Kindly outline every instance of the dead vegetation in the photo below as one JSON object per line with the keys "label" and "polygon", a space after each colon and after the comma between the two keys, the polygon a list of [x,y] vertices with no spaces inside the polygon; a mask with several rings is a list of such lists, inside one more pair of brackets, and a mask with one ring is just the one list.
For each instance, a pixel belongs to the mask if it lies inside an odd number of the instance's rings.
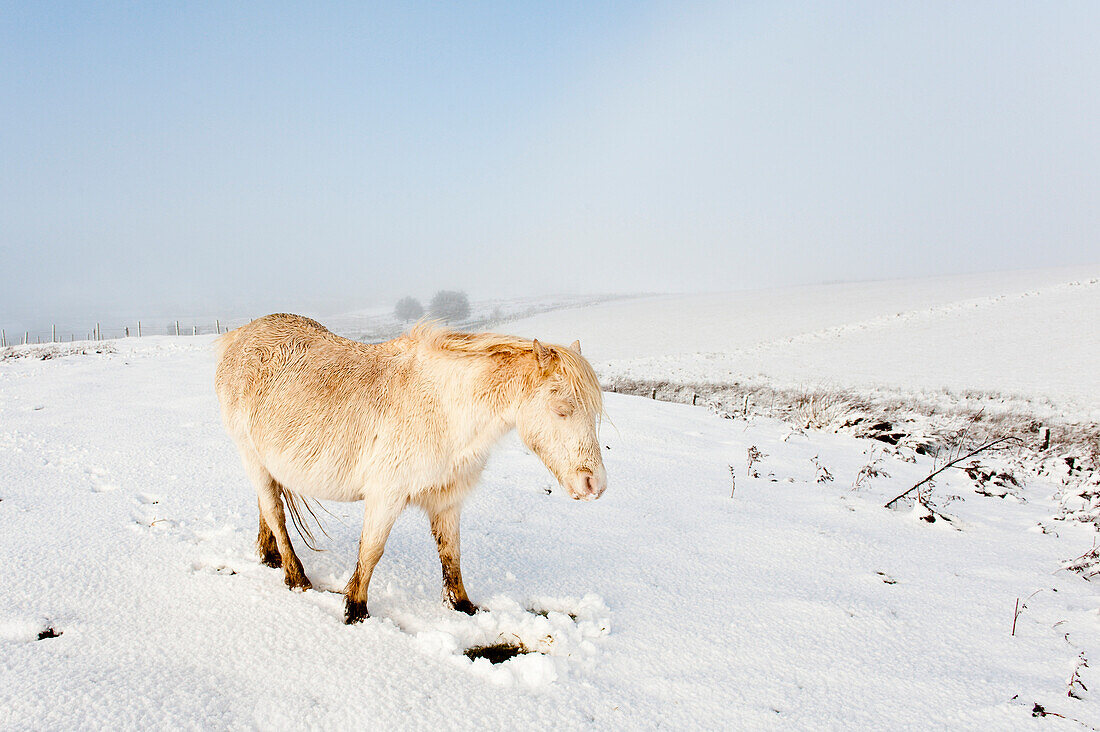
{"label": "dead vegetation", "polygon": [[872,480],[880,477],[889,478],[889,474],[882,466],[885,459],[885,453],[872,451],[868,463],[861,467],[856,476],[853,482],[852,490],[860,490],[869,486]]}
{"label": "dead vegetation", "polygon": [[1021,487],[1020,483],[1012,473],[1006,470],[999,470],[983,466],[977,459],[964,466],[959,466],[975,484],[975,492],[982,496],[1003,498],[1010,494],[1015,495]]}
{"label": "dead vegetation", "polygon": [[760,477],[759,473],[754,469],[754,465],[768,457],[768,455],[759,450],[755,445],[751,445],[747,450],[747,463],[746,472],[749,477],[758,478]]}
{"label": "dead vegetation", "polygon": [[1096,577],[1100,576],[1100,546],[1095,545],[1080,556],[1066,562],[1062,565],[1062,569],[1072,571],[1082,575],[1086,579],[1091,580]]}
{"label": "dead vegetation", "polygon": [[[931,509],[932,505],[929,495],[932,482],[939,474],[976,455],[999,445],[1014,442],[1018,439],[1008,435],[985,443],[974,449],[962,454],[964,442],[960,440],[948,450],[944,461],[924,478],[886,503],[884,507],[893,508],[903,499],[915,494],[917,502]],[[920,488],[928,486],[929,490],[924,491]]]}

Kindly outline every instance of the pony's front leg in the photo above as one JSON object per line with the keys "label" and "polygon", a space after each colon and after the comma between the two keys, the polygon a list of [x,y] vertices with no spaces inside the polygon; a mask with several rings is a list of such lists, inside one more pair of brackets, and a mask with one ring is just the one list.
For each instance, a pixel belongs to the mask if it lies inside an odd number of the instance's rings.
{"label": "pony's front leg", "polygon": [[441,509],[432,507],[428,509],[432,532],[435,539],[442,567],[444,596],[451,608],[472,616],[478,609],[470,602],[463,584],[460,566],[460,547],[459,526],[461,505],[456,503]]}
{"label": "pony's front leg", "polygon": [[360,543],[356,569],[347,586],[344,622],[350,625],[361,621],[369,617],[367,606],[368,588],[374,568],[382,555],[386,541],[396,519],[405,506],[404,502],[397,503],[373,502],[368,499],[364,512],[364,521]]}

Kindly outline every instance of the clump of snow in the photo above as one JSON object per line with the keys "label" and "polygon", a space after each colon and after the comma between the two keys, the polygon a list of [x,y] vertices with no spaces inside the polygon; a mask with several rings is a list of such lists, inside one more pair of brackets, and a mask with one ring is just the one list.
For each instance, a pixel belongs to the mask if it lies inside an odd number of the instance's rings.
{"label": "clump of snow", "polygon": [[[570,598],[540,598],[528,609],[506,595],[495,595],[482,604],[483,611],[469,617],[454,613],[426,618],[414,613],[399,613],[391,617],[404,631],[415,635],[423,652],[451,661],[460,666],[468,666],[478,675],[503,685],[538,686],[568,675],[571,669],[589,669],[598,651],[598,644],[610,631],[610,612],[599,596],[589,592],[581,601]],[[492,664],[488,659],[480,658],[470,661],[463,654],[467,649],[488,646],[503,641],[521,647],[526,651],[499,664]]]}

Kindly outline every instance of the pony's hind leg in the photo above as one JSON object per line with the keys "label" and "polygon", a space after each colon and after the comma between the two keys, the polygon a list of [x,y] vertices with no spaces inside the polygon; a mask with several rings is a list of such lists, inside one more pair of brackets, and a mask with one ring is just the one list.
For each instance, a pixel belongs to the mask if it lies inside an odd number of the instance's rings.
{"label": "pony's hind leg", "polygon": [[267,566],[274,568],[281,568],[282,564],[275,536],[266,522],[263,515],[262,509],[258,503],[259,513],[259,527],[257,541],[257,549],[261,558],[261,562]]}
{"label": "pony's hind leg", "polygon": [[405,507],[404,502],[394,503],[366,500],[364,508],[364,520],[356,569],[347,586],[344,623],[350,625],[361,621],[369,617],[367,606],[367,592],[373,571],[382,555],[386,541],[396,519]]}
{"label": "pony's hind leg", "polygon": [[270,557],[267,551],[270,547],[270,541],[265,541],[264,533],[265,527],[273,539],[284,574],[285,584],[292,589],[308,589],[312,586],[305,574],[304,569],[292,546],[287,529],[280,485],[260,463],[258,457],[242,452],[242,458],[247,471],[257,493],[260,517],[260,527],[258,541],[264,563],[269,564]]}
{"label": "pony's hind leg", "polygon": [[470,602],[463,584],[460,566],[460,549],[459,528],[460,504],[456,503],[441,509],[433,506],[427,507],[432,533],[435,538],[442,568],[444,595],[447,603],[454,609],[472,616],[478,609]]}

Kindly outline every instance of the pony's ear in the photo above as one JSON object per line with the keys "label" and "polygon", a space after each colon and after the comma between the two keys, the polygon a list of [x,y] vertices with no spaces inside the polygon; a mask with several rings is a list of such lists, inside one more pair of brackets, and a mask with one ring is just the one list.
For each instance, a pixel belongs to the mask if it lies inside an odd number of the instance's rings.
{"label": "pony's ear", "polygon": [[570,349],[574,351],[579,355],[581,354],[581,348],[579,339],[571,343]]}
{"label": "pony's ear", "polygon": [[549,349],[544,346],[536,339],[533,342],[533,353],[540,368],[545,371],[549,369],[552,359],[552,355]]}

